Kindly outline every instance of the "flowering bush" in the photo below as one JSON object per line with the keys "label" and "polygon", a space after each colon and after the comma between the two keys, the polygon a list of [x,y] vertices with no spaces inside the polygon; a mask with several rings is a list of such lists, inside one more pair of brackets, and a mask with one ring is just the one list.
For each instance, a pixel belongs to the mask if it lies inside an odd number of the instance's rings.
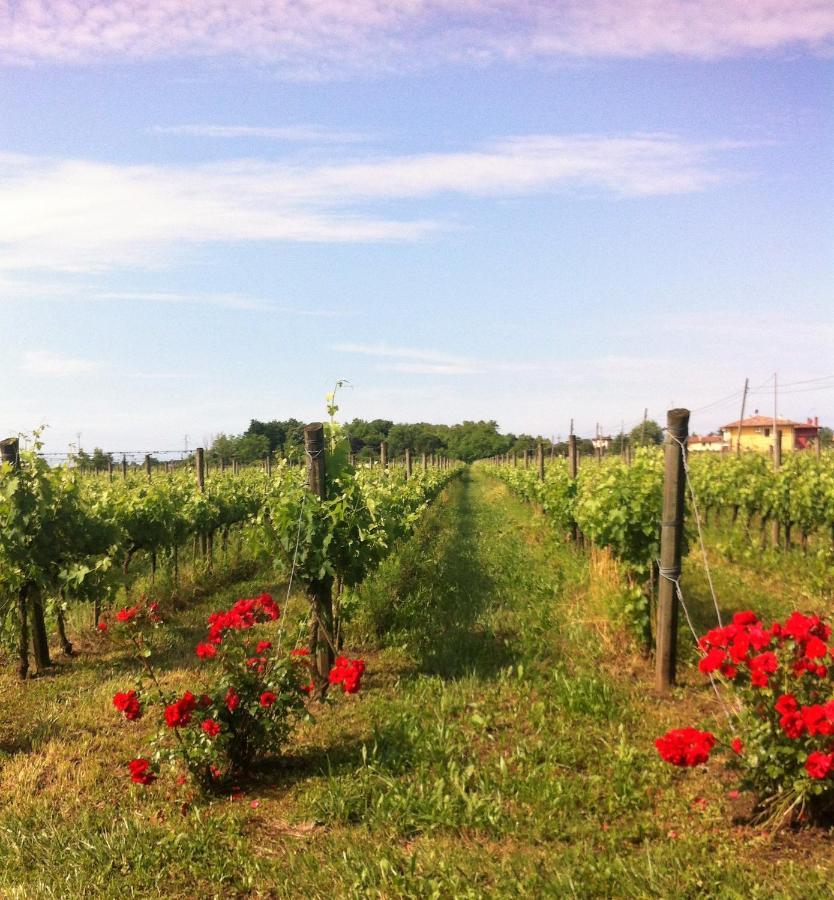
{"label": "flowering bush", "polygon": [[[752,611],[736,613],[731,624],[711,630],[699,640],[700,671],[720,681],[734,696],[729,713],[735,729],[723,744],[733,753],[733,765],[743,772],[743,786],[755,792],[761,816],[778,823],[803,814],[816,815],[834,806],[834,690],[830,648],[831,627],[817,616],[794,612],[785,620],[766,627]],[[688,728],[671,731],[654,743],[663,759],[675,765],[692,766],[706,762],[717,739],[710,733]]]}
{"label": "flowering bush", "polygon": [[[268,638],[253,639],[250,632],[257,626],[266,626],[280,617],[280,610],[268,593],[255,598],[238,600],[231,608],[210,614],[206,639],[196,645],[195,652],[205,667],[204,684],[198,692],[187,691],[174,698],[164,692],[149,661],[150,652],[135,627],[145,621],[157,624],[157,619],[141,615],[141,606],[127,608],[116,615],[116,622],[128,629],[144,665],[146,686],[115,694],[112,705],[129,721],[142,718],[145,698],[152,697],[164,710],[164,723],[153,742],[155,748],[150,759],[138,758],[129,763],[130,778],[143,786],[154,782],[161,762],[183,763],[199,783],[207,786],[244,771],[265,754],[277,752],[288,736],[294,717],[301,713],[309,691],[309,653],[302,647],[280,655]],[[331,684],[342,684],[346,693],[357,692],[365,662],[340,657],[330,677]]]}

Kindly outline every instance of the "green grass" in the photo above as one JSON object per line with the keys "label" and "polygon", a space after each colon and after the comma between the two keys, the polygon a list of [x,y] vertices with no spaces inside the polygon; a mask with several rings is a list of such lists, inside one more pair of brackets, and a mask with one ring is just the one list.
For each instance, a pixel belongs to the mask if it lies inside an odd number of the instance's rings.
{"label": "green grass", "polygon": [[[283,760],[254,774],[241,799],[202,799],[164,779],[145,790],[126,783],[120,764],[140,748],[145,726],[130,727],[113,714],[109,696],[129,679],[130,662],[116,650],[98,648],[89,632],[78,644],[83,653],[50,676],[21,686],[3,674],[0,684],[0,896],[16,897],[608,897],[789,897],[828,893],[834,868],[821,832],[772,837],[731,823],[726,794],[733,780],[717,760],[705,773],[678,773],[658,761],[651,740],[666,727],[715,717],[714,704],[695,678],[669,702],[653,699],[649,667],[605,619],[605,590],[590,582],[587,558],[555,537],[542,518],[496,482],[478,473],[452,485],[427,514],[417,531],[352,598],[346,649],[368,661],[367,683],[356,697],[341,696],[298,729]],[[208,610],[274,585],[257,578],[226,586],[177,613],[158,646],[164,676],[172,686],[194,677],[193,647]],[[289,619],[301,620],[305,600],[294,597]]]}

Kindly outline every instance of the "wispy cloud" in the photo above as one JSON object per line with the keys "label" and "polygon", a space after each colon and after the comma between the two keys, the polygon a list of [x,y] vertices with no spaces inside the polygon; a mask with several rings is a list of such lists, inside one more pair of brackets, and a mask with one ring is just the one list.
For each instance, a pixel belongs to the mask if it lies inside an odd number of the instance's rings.
{"label": "wispy cloud", "polygon": [[365,356],[382,362],[379,367],[385,371],[415,374],[440,375],[465,375],[478,374],[484,371],[483,364],[472,358],[424,349],[402,347],[379,344],[337,343],[331,348],[337,352]]}
{"label": "wispy cloud", "polygon": [[[186,166],[112,165],[96,162],[0,155],[0,269],[89,271],[127,265],[163,266],[168,252],[181,252],[201,243],[262,241],[353,242],[418,240],[449,227],[443,220],[408,217],[407,202],[449,197],[482,198],[529,195],[579,189],[621,197],[665,195],[702,191],[732,176],[718,160],[741,145],[731,142],[693,143],[665,134],[635,134],[622,136],[567,135],[531,135],[501,139],[473,149],[458,152],[361,158],[350,161],[308,164],[243,160]],[[391,214],[391,200],[401,203],[396,215]],[[374,204],[385,207],[375,215]]]}
{"label": "wispy cloud", "polygon": [[358,143],[370,140],[370,136],[357,132],[331,130],[315,125],[295,125],[276,127],[237,125],[187,124],[172,126],[156,126],[150,130],[156,134],[219,139],[263,139],[277,141],[322,144],[347,144]]}
{"label": "wispy cloud", "polygon": [[793,47],[829,50],[834,29],[834,8],[828,0],[599,0],[393,0],[382,5],[376,0],[322,0],[313,4],[287,0],[267,3],[257,0],[165,0],[52,0],[0,0],[0,63],[29,65],[41,62],[88,64],[103,61],[144,61],[177,57],[247,59],[293,77],[322,78],[353,71],[411,69],[448,62],[481,66],[497,60],[647,57],[669,55],[709,59]]}
{"label": "wispy cloud", "polygon": [[61,378],[92,374],[99,371],[102,367],[101,363],[94,361],[67,357],[48,351],[27,351],[23,356],[20,371],[29,376]]}
{"label": "wispy cloud", "polygon": [[276,303],[272,301],[234,292],[217,293],[209,292],[133,291],[101,291],[86,295],[85,299],[97,301],[119,301],[181,305],[210,306],[235,310],[267,312],[293,316],[317,318],[341,318],[356,315],[354,311],[348,309],[308,308],[292,307]]}

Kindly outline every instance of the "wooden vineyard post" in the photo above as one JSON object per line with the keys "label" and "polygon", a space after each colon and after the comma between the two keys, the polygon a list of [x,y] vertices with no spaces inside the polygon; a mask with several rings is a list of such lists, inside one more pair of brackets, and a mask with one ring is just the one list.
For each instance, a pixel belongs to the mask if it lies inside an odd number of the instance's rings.
{"label": "wooden vineyard post", "polygon": [[383,469],[388,469],[388,445],[386,441],[381,441],[380,446],[380,464]]}
{"label": "wooden vineyard post", "polygon": [[[329,681],[329,674],[332,669],[335,655],[332,643],[333,625],[332,592],[332,580],[329,575],[308,583],[308,597],[311,605],[310,628],[310,658],[314,661],[313,678],[317,693],[321,698],[325,694]],[[307,482],[310,492],[321,501],[325,501],[327,494],[324,428],[321,423],[310,423],[304,429],[304,440],[307,463]]]}
{"label": "wooden vineyard post", "polygon": [[113,463],[112,458],[109,457],[107,467],[108,480],[111,484],[113,481]]}
{"label": "wooden vineyard post", "polygon": [[[28,606],[27,602],[28,592],[28,585],[22,585],[17,593],[16,612],[18,627],[18,674],[21,679],[26,679],[29,671],[29,649]],[[17,438],[11,437],[0,441],[0,463],[9,465],[14,469],[19,468],[19,442]]]}
{"label": "wooden vineyard post", "polygon": [[204,464],[205,460],[203,447],[197,447],[195,453],[196,476],[198,488],[201,493],[204,493],[205,489],[205,471]]}
{"label": "wooden vineyard post", "polygon": [[543,481],[545,476],[544,469],[544,447],[542,442],[539,442],[537,446],[537,474],[538,480]]}
{"label": "wooden vineyard post", "polygon": [[660,693],[667,693],[675,682],[676,668],[678,609],[677,587],[681,572],[681,550],[683,533],[684,501],[686,484],[685,463],[686,443],[688,435],[689,409],[674,409],[667,412],[667,435],[664,452],[664,475],[657,621],[656,688]]}
{"label": "wooden vineyard post", "polygon": [[512,460],[512,465],[513,467],[517,467],[517,453],[514,449],[511,456]]}
{"label": "wooden vineyard post", "polygon": [[405,453],[405,473],[407,479],[411,478],[413,473],[412,468],[412,459],[411,450],[408,448],[406,448]]}
{"label": "wooden vineyard post", "polygon": [[265,458],[264,465],[265,471],[268,478],[271,477],[272,467],[272,458],[271,453],[268,453]]}
{"label": "wooden vineyard post", "polygon": [[123,480],[127,479],[128,466],[127,465],[126,455],[123,455],[121,465],[122,476]]}
{"label": "wooden vineyard post", "polygon": [[523,460],[525,469],[529,468],[529,450],[525,448],[523,452]]}
{"label": "wooden vineyard post", "polygon": [[427,471],[427,455],[424,451],[421,456],[421,468],[424,475]]}
{"label": "wooden vineyard post", "polygon": [[[782,457],[782,430],[774,427],[773,460],[773,470],[778,473],[781,467]],[[778,517],[774,517],[772,524],[772,544],[774,548],[778,548],[780,543],[780,533],[781,527]],[[785,531],[785,542],[787,548],[790,543],[790,533],[786,522]]]}
{"label": "wooden vineyard post", "polygon": [[[577,441],[575,434],[570,434],[568,440],[568,462],[569,476],[572,481],[576,482],[578,475],[578,464]],[[578,528],[575,520],[571,528],[571,537],[574,542],[577,542],[579,537]]]}

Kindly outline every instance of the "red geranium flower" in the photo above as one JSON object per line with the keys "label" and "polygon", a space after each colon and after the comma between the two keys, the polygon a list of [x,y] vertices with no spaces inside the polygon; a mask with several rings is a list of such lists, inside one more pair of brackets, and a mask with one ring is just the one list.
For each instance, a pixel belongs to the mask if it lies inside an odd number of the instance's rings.
{"label": "red geranium flower", "polygon": [[174,703],[167,706],[165,712],[166,722],[169,728],[179,727],[183,727],[187,725],[191,719],[191,715],[197,704],[196,699],[192,693],[187,691],[182,698]]}
{"label": "red geranium flower", "polygon": [[740,738],[734,738],[731,742],[731,748],[734,753],[741,755],[743,751],[743,743]]}
{"label": "red geranium flower", "polygon": [[141,707],[136,692],[131,690],[123,693],[117,693],[113,696],[112,701],[116,709],[123,713],[126,719],[131,720],[135,720],[140,718],[142,714]]}
{"label": "red geranium flower", "polygon": [[359,689],[361,677],[365,669],[365,665],[364,660],[359,659],[355,660],[350,660],[343,656],[339,656],[329,674],[329,682],[334,685],[338,684],[342,684],[344,693],[356,693]]}
{"label": "red geranium flower", "polygon": [[672,730],[654,742],[661,758],[670,763],[677,766],[694,766],[707,762],[710,751],[716,742],[713,734],[709,732],[702,732],[690,727]]}
{"label": "red geranium flower", "polygon": [[220,732],[221,728],[219,723],[212,719],[206,719],[201,724],[202,729],[209,737],[213,738]]}
{"label": "red geranium flower", "polygon": [[260,696],[259,701],[261,706],[267,708],[273,705],[277,698],[275,694],[270,691],[264,691]]}
{"label": "red geranium flower", "polygon": [[128,764],[132,782],[147,785],[152,783],[156,779],[156,775],[151,771],[149,759],[141,758],[132,759]]}
{"label": "red geranium flower", "polygon": [[215,657],[217,653],[217,648],[214,644],[208,643],[199,643],[196,648],[196,653],[199,658],[206,659]]}
{"label": "red geranium flower", "polygon": [[140,608],[138,604],[128,608],[124,608],[117,613],[116,617],[119,622],[126,623],[132,621],[138,613]]}
{"label": "red geranium flower", "polygon": [[819,751],[815,751],[809,754],[804,767],[811,778],[820,779],[827,777],[834,766],[834,754],[827,754]]}
{"label": "red geranium flower", "polygon": [[256,654],[260,655],[272,647],[271,641],[267,640],[261,640],[256,645]]}
{"label": "red geranium flower", "polygon": [[225,698],[225,703],[230,712],[233,712],[239,706],[240,700],[239,696],[233,687],[230,687],[227,692]]}

